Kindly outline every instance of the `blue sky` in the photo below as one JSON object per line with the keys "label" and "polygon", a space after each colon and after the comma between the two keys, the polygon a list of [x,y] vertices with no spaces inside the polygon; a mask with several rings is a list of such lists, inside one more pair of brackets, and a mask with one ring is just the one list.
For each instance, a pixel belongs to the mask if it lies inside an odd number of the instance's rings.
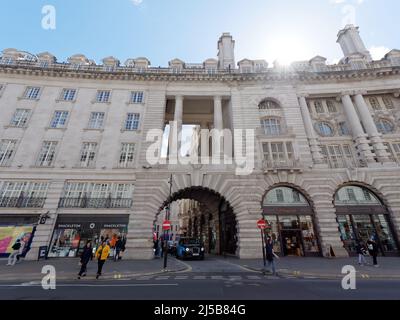
{"label": "blue sky", "polygon": [[[13,0],[2,3],[0,14],[0,49],[12,47],[34,53],[48,51],[52,53],[61,61],[76,53],[82,53],[99,63],[103,57],[113,55],[123,62],[128,58],[147,56],[154,66],[167,66],[169,60],[177,57],[187,62],[201,62],[210,57],[217,57],[217,41],[222,32],[230,32],[236,41],[236,61],[244,58],[257,59],[266,59],[270,63],[281,56],[295,60],[309,59],[318,54],[327,57],[331,62],[341,58],[342,54],[336,40],[337,31],[350,19],[360,26],[362,36],[368,48],[372,48],[374,57],[382,56],[388,49],[400,48],[399,23],[400,2],[396,0],[183,0]],[[46,30],[41,27],[43,5],[53,5],[56,10],[56,30]]]}

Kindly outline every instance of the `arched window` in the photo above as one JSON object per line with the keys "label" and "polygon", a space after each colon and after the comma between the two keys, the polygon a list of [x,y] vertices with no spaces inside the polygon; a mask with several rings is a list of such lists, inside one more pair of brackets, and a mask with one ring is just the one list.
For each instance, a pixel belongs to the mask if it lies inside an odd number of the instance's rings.
{"label": "arched window", "polygon": [[376,124],[377,130],[382,134],[388,134],[394,132],[394,125],[389,121],[384,119],[380,119],[375,122]]}
{"label": "arched window", "polygon": [[334,131],[331,125],[325,122],[318,122],[316,125],[317,133],[318,131],[319,135],[326,137],[335,135],[334,134]]}
{"label": "arched window", "polygon": [[272,189],[267,193],[263,201],[263,210],[264,216],[268,223],[270,228],[266,230],[267,235],[273,239],[274,247],[274,251],[285,256],[320,256],[320,250],[318,240],[318,235],[315,228],[314,216],[313,209],[302,193],[293,188],[281,186]]}
{"label": "arched window", "polygon": [[264,200],[264,206],[274,206],[279,205],[294,206],[292,205],[299,206],[309,206],[308,202],[304,196],[300,192],[295,189],[287,187],[278,187],[269,191],[266,196]]}
{"label": "arched window", "polygon": [[361,205],[380,204],[380,201],[367,189],[356,186],[347,186],[342,188],[336,193],[335,200],[335,205]]}
{"label": "arched window", "polygon": [[282,133],[282,129],[281,122],[279,118],[266,118],[261,120],[261,125],[264,131],[265,135],[272,136],[276,136],[281,134]]}
{"label": "arched window", "polygon": [[261,110],[273,110],[280,109],[280,107],[278,103],[274,101],[269,99],[264,99],[258,106],[260,111]]}

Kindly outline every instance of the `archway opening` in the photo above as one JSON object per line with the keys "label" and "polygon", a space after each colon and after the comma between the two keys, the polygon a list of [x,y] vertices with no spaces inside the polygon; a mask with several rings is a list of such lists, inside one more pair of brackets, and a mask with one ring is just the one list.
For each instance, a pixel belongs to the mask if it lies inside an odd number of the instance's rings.
{"label": "archway opening", "polygon": [[273,239],[274,247],[274,251],[284,256],[321,256],[321,248],[316,230],[316,226],[313,209],[310,203],[304,195],[296,189],[286,186],[279,186],[271,189],[267,192],[263,200],[263,213],[264,217],[268,222],[270,228],[265,232]]}
{"label": "archway opening", "polygon": [[379,197],[370,190],[362,186],[356,185],[347,185],[340,188],[335,195],[334,202],[341,239],[346,250],[352,255],[356,254],[356,247],[358,242],[366,243],[372,236],[377,242],[381,253],[388,256],[393,255],[399,255],[398,246],[389,212]]}
{"label": "archway opening", "polygon": [[175,243],[182,237],[186,237],[200,239],[207,254],[224,255],[237,255],[237,244],[238,236],[236,218],[232,207],[224,197],[210,189],[199,187],[191,187],[177,192],[167,199],[157,213],[154,223],[154,238],[159,238],[165,236],[162,228],[162,224],[166,217],[166,209],[169,205],[169,217],[172,227],[167,237],[168,241]]}

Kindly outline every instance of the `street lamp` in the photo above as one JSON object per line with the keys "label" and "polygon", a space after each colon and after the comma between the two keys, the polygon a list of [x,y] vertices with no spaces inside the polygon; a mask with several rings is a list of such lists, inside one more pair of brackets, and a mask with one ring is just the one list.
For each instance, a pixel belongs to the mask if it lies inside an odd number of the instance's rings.
{"label": "street lamp", "polygon": [[[168,248],[168,241],[165,239],[168,238],[169,240],[169,229],[165,229],[167,230],[164,230],[164,271],[167,267]],[[169,221],[170,217],[170,207],[171,203],[169,203],[165,208],[165,221]],[[170,189],[169,194],[169,201],[171,201],[172,187],[172,173],[169,180]]]}

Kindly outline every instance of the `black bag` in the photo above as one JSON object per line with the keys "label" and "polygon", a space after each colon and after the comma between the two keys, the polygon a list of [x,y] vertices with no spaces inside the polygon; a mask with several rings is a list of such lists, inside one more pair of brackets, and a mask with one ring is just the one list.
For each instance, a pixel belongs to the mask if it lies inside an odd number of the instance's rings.
{"label": "black bag", "polygon": [[13,250],[19,250],[21,247],[21,243],[17,242],[18,243],[15,243],[12,247]]}

